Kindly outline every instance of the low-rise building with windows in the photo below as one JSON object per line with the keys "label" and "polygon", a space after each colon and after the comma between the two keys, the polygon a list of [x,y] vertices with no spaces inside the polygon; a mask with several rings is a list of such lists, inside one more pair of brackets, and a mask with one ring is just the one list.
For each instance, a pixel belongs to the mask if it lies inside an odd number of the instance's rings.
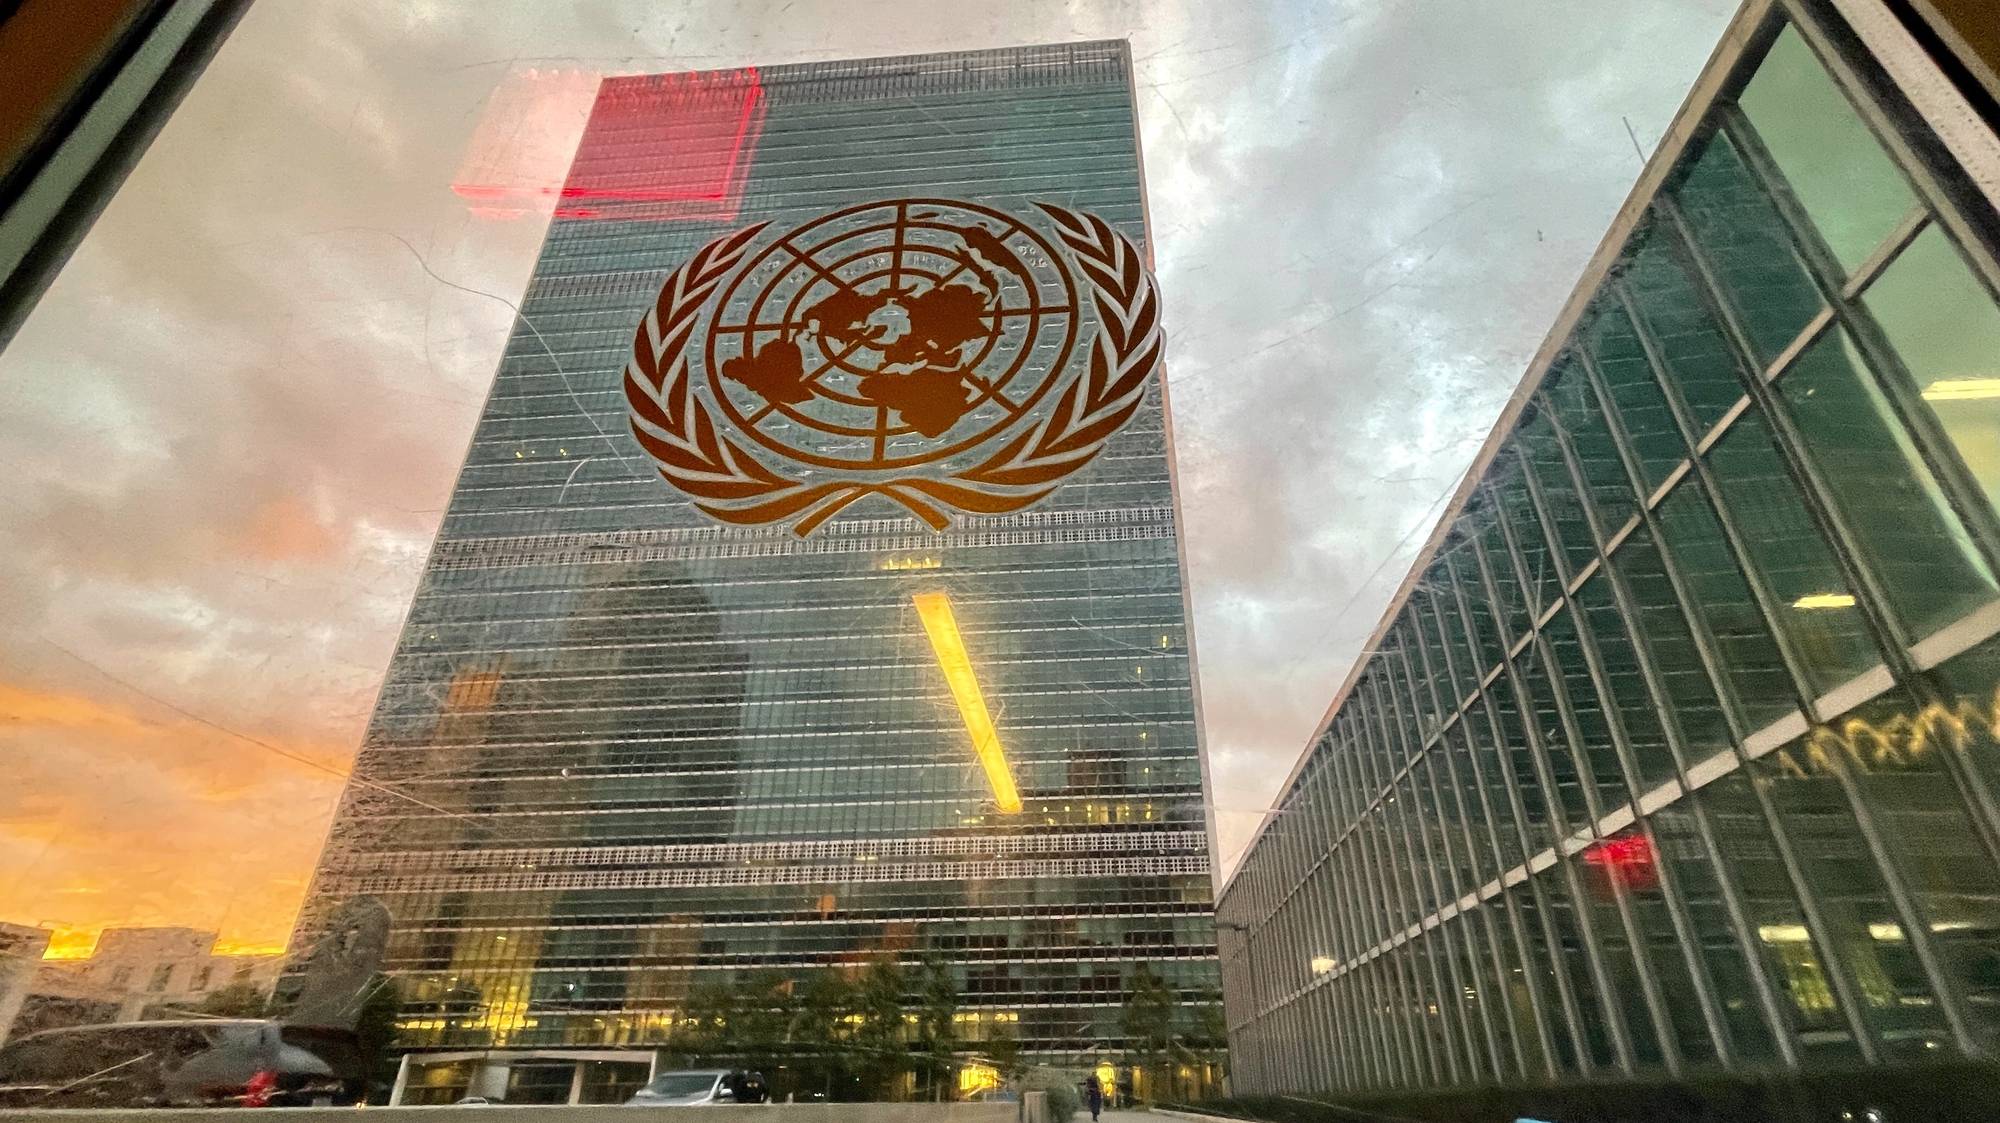
{"label": "low-rise building with windows", "polygon": [[268,996],[283,966],[283,955],[217,953],[217,932],[167,926],[163,928],[115,928],[104,930],[89,958],[41,960],[13,1021],[13,1035],[66,1026],[181,1016],[200,1010],[215,993],[237,987],[241,994],[228,1013],[245,1014],[260,1012],[250,1008]]}
{"label": "low-rise building with windows", "polygon": [[1974,80],[1939,63],[1917,27],[1874,0],[1753,0],[1745,5],[1358,664],[1218,903],[1234,1081],[1240,1093],[1347,1092],[1880,1065],[1992,1055],[2000,1043],[2000,458],[2000,146]]}

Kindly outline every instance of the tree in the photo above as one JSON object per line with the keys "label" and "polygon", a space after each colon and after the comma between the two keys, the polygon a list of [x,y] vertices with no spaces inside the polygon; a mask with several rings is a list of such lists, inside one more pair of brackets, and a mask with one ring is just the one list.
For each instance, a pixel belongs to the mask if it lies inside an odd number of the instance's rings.
{"label": "tree", "polygon": [[932,1100],[943,1100],[953,1065],[953,1057],[958,1045],[956,1017],[959,1007],[959,995],[952,967],[940,957],[928,954],[918,964],[915,981],[917,998],[915,1054],[920,1078]]}
{"label": "tree", "polygon": [[893,1092],[893,1084],[907,1071],[906,1032],[903,1003],[908,988],[905,970],[890,956],[874,960],[859,978],[853,997],[853,1028],[849,1036],[855,1071],[867,1096],[884,1099]]}
{"label": "tree", "polygon": [[1228,1046],[1226,1023],[1220,990],[1206,987],[1200,994],[1195,1010],[1193,1035],[1189,1042],[1196,1063],[1221,1069],[1226,1063]]}
{"label": "tree", "polygon": [[1174,1043],[1173,1034],[1176,994],[1148,964],[1140,964],[1132,973],[1119,1023],[1132,1061],[1143,1071],[1162,1065],[1168,1058]]}
{"label": "tree", "polygon": [[790,1039],[791,1008],[794,985],[790,976],[780,971],[767,969],[750,973],[737,979],[733,995],[730,1039],[735,1051],[745,1055],[752,1067],[761,1066],[788,1047]]}
{"label": "tree", "polygon": [[248,982],[235,982],[207,994],[196,1009],[199,1014],[221,1017],[261,1017],[267,1012],[267,996],[255,984]]}
{"label": "tree", "polygon": [[857,1055],[849,1043],[853,1027],[847,1020],[856,1003],[856,988],[841,973],[821,968],[793,987],[797,996],[788,1034],[803,1087],[819,1089],[831,1101],[838,1092],[851,1092],[843,1079],[841,1088],[835,1088],[836,1078],[844,1078],[855,1064]]}
{"label": "tree", "polygon": [[716,981],[701,981],[691,987],[683,1007],[679,1024],[672,1038],[675,1052],[691,1063],[711,1063],[720,1057],[738,1051],[734,1035],[734,994],[727,985]]}
{"label": "tree", "polygon": [[1018,1083],[1025,1069],[1019,1040],[1011,1028],[997,1027],[984,1044],[985,1061],[995,1069],[1003,1083],[1010,1085]]}
{"label": "tree", "polygon": [[385,1092],[394,1082],[395,1066],[391,1052],[398,1032],[397,1022],[402,1003],[399,985],[393,977],[378,974],[364,994],[357,1014],[354,1028],[357,1052],[370,1085],[371,1100],[377,1088]]}

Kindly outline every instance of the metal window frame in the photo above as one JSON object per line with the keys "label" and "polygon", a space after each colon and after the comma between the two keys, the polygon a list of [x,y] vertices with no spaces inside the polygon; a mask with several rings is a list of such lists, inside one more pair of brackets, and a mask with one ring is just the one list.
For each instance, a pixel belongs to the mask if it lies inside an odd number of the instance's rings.
{"label": "metal window frame", "polygon": [[[1719,888],[1734,939],[1784,1066],[1797,1066],[1801,1048],[1795,1030],[1781,1012],[1775,987],[1749,921],[1740,886],[1723,855],[1704,800],[1687,800],[1710,871]],[[1620,569],[1611,562],[1611,552],[1595,504],[1584,501],[1584,514],[1598,547],[1599,568],[1611,593],[1648,695],[1652,700],[1675,765],[1675,779],[1684,794],[1695,790],[1689,775],[1689,751],[1662,674],[1640,632],[1638,603]],[[1730,1065],[1734,1050],[1716,1002],[1713,982],[1687,912],[1687,899],[1669,862],[1660,863],[1663,884],[1677,924],[1690,932],[1682,937],[1691,973],[1702,988],[1702,1010],[1716,1045],[1719,1064]],[[1632,448],[1618,433],[1589,370],[1578,359],[1568,376],[1583,380],[1612,441],[1638,512],[1618,533],[1619,544],[1629,539],[1635,527],[1645,528],[1657,555],[1659,538],[1650,505],[1640,491],[1645,476]],[[1557,411],[1549,408],[1559,448],[1575,488],[1587,495],[1588,483],[1579,454]],[[1654,375],[1662,384],[1685,442],[1688,431],[1683,405],[1673,389],[1667,388],[1644,324],[1632,317]],[[1648,815],[1639,818],[1656,853],[1660,852]],[[1595,649],[1597,639],[1584,618],[1577,627]],[[1692,615],[1682,591],[1676,586],[1676,608]],[[1714,680],[1719,668],[1703,667]],[[1718,707],[1730,704],[1718,693]]]}

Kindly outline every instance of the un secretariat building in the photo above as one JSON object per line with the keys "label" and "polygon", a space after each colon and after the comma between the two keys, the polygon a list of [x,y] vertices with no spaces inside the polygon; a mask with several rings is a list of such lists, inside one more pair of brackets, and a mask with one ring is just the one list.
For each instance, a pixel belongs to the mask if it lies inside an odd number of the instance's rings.
{"label": "un secretariat building", "polygon": [[[1052,438],[1037,425],[1078,404],[1063,371],[1089,368],[1099,319],[1047,203],[1146,244],[1128,55],[1123,43],[1087,44],[604,81],[400,641],[295,937],[307,948],[343,901],[376,897],[393,916],[385,966],[400,988],[404,1102],[448,1102],[470,1089],[515,1100],[622,1099],[670,1044],[690,993],[760,973],[857,972],[883,957],[948,963],[963,1052],[1011,1037],[1028,1060],[1082,1070],[1125,1055],[1121,1015],[1141,964],[1174,992],[1176,1035],[1188,1040],[1219,1000],[1203,779],[1162,388],[1148,377],[1109,425]],[[675,336],[662,279],[722,239],[762,223],[718,272],[691,335]],[[971,497],[922,482],[1019,433],[1046,436],[1049,480],[991,467]],[[855,463],[914,484],[857,495],[835,486]],[[722,459],[668,483],[677,448]],[[1141,277],[1130,260],[1098,277],[1113,288]]]}

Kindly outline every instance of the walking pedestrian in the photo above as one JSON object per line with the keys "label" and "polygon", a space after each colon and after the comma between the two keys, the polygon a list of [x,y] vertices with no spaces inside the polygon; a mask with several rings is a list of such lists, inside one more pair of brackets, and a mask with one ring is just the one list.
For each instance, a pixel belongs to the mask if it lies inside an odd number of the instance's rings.
{"label": "walking pedestrian", "polygon": [[1093,1123],[1098,1123],[1104,1104],[1104,1088],[1099,1076],[1093,1073],[1088,1078],[1086,1082],[1086,1099]]}

